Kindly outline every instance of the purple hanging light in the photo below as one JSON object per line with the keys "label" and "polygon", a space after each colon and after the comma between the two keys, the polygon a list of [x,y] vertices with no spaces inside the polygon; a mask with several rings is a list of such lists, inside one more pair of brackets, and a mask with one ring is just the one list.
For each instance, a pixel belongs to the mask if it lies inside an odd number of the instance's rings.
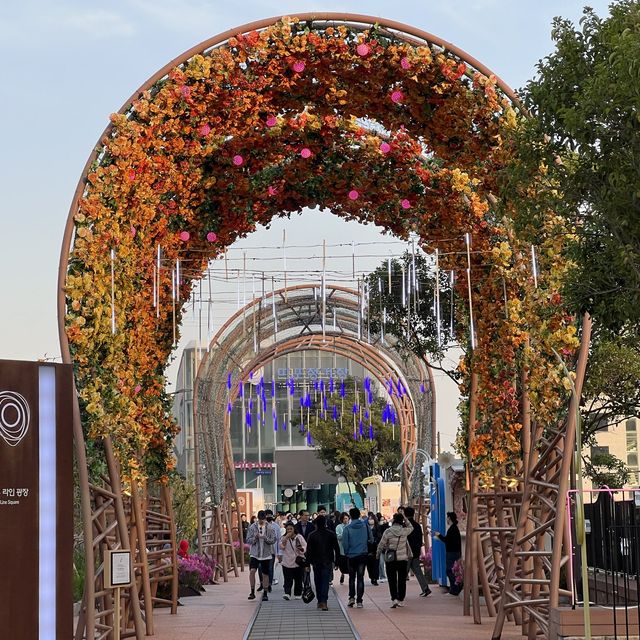
{"label": "purple hanging light", "polygon": [[373,427],[370,423],[369,428],[369,439],[371,442],[374,438],[374,434]]}
{"label": "purple hanging light", "polygon": [[227,378],[227,389],[230,390],[231,390],[232,386],[232,374],[233,373],[229,372]]}
{"label": "purple hanging light", "polygon": [[335,390],[335,383],[333,378],[331,375],[329,382],[329,390],[332,396]]}
{"label": "purple hanging light", "polygon": [[293,377],[291,377],[288,382],[289,390],[289,395],[293,396],[295,393],[295,381]]}
{"label": "purple hanging light", "polygon": [[273,411],[272,415],[273,419],[274,432],[277,432],[278,428],[278,420],[276,411]]}
{"label": "purple hanging light", "polygon": [[232,406],[231,402],[228,402],[227,407],[227,413],[231,414],[232,412]]}
{"label": "purple hanging light", "polygon": [[332,414],[332,419],[335,421],[339,420],[338,419],[338,413],[337,406],[334,405],[333,407]]}
{"label": "purple hanging light", "polygon": [[420,393],[422,394],[426,393],[426,389],[424,384],[425,383],[421,382],[420,387]]}
{"label": "purple hanging light", "polygon": [[244,395],[244,384],[241,380],[239,381],[238,382],[238,395],[241,399]]}
{"label": "purple hanging light", "polygon": [[362,419],[360,419],[359,422],[359,434],[361,438],[364,436],[364,428]]}
{"label": "purple hanging light", "polygon": [[340,386],[340,397],[343,398],[345,397],[346,393],[345,388],[345,384],[344,380],[342,380]]}

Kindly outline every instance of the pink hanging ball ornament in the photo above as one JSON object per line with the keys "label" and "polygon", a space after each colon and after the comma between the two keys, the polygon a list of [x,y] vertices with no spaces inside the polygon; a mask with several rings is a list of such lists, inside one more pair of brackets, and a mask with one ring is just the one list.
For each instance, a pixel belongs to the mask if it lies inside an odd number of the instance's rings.
{"label": "pink hanging ball ornament", "polygon": [[305,147],[300,152],[301,157],[305,159],[311,157],[312,153],[310,149]]}
{"label": "pink hanging ball ornament", "polygon": [[355,190],[351,190],[348,194],[349,199],[353,201],[357,200],[359,197],[359,193],[358,191],[354,189]]}
{"label": "pink hanging ball ornament", "polygon": [[302,61],[295,61],[292,66],[293,71],[297,73],[302,73],[305,69],[305,63]]}
{"label": "pink hanging ball ornament", "polygon": [[240,155],[235,155],[233,158],[233,164],[236,166],[241,166],[244,162],[244,160],[242,156]]}
{"label": "pink hanging ball ornament", "polygon": [[137,230],[135,226],[131,226],[131,236],[134,237],[136,236],[137,232]]}
{"label": "pink hanging ball ornament", "polygon": [[402,102],[404,98],[404,96],[403,92],[399,90],[396,90],[392,92],[391,97],[392,102],[398,104]]}
{"label": "pink hanging ball ornament", "polygon": [[363,43],[362,43],[357,46],[356,50],[358,54],[362,57],[366,57],[370,52],[370,48],[367,44]]}
{"label": "pink hanging ball ornament", "polygon": [[271,115],[267,117],[266,122],[267,126],[269,127],[273,127],[277,125],[277,119],[275,116]]}
{"label": "pink hanging ball ornament", "polygon": [[190,233],[187,231],[181,231],[179,235],[180,240],[181,240],[185,242],[189,240],[190,238]]}
{"label": "pink hanging ball ornament", "polygon": [[211,231],[207,233],[206,238],[208,242],[214,242],[217,240],[217,236],[215,232],[213,232]]}
{"label": "pink hanging ball ornament", "polygon": [[405,198],[401,202],[401,207],[406,210],[407,209],[411,208],[411,204],[410,200]]}
{"label": "pink hanging ball ornament", "polygon": [[275,196],[277,192],[277,188],[274,186],[270,185],[268,188],[268,192],[269,196]]}
{"label": "pink hanging ball ornament", "polygon": [[380,144],[380,151],[385,154],[389,153],[391,149],[391,148],[390,144],[384,141]]}
{"label": "pink hanging ball ornament", "polygon": [[400,65],[402,69],[407,70],[411,68],[411,64],[408,59],[407,57],[403,57],[400,62]]}
{"label": "pink hanging ball ornament", "polygon": [[199,129],[199,134],[204,137],[208,135],[210,133],[211,129],[210,125],[208,124],[203,124]]}
{"label": "pink hanging ball ornament", "polygon": [[180,88],[180,92],[182,96],[186,98],[190,96],[191,91],[190,87],[186,85],[182,85]]}
{"label": "pink hanging ball ornament", "polygon": [[136,395],[139,394],[142,389],[141,385],[139,384],[137,384],[134,389],[134,392]]}

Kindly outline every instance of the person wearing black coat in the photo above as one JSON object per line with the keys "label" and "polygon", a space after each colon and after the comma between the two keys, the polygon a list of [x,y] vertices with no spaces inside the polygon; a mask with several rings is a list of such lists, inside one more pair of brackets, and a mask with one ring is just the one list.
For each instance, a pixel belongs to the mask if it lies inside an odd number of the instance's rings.
{"label": "person wearing black coat", "polygon": [[326,517],[320,514],[315,521],[316,529],[310,533],[307,542],[306,557],[309,564],[313,566],[318,609],[328,611],[328,600],[329,584],[334,570],[334,566],[340,556],[340,549],[336,534],[326,528]]}
{"label": "person wearing black coat", "polygon": [[420,597],[427,597],[431,592],[427,580],[423,572],[420,558],[423,545],[423,533],[421,525],[414,520],[415,512],[413,507],[409,506],[405,508],[405,515],[413,528],[413,532],[407,538],[412,554],[412,558],[409,562],[409,567],[413,572],[420,586],[421,590]]}
{"label": "person wearing black coat", "polygon": [[367,572],[372,585],[377,586],[380,575],[380,562],[376,555],[377,547],[382,537],[382,534],[380,526],[376,516],[371,512],[368,513],[368,523],[372,533],[373,541],[368,543],[367,568]]}
{"label": "person wearing black coat", "polygon": [[453,573],[453,566],[457,560],[461,558],[462,547],[461,542],[461,538],[458,526],[457,515],[453,512],[447,512],[447,521],[449,525],[446,536],[434,531],[435,536],[445,544],[446,556],[446,572],[449,582],[449,593],[452,595],[458,595],[462,589],[463,584],[456,584],[455,577]]}
{"label": "person wearing black coat", "polygon": [[314,522],[310,521],[309,516],[309,512],[305,510],[300,510],[298,521],[295,526],[295,532],[303,536],[307,541],[310,534],[312,532],[317,528]]}

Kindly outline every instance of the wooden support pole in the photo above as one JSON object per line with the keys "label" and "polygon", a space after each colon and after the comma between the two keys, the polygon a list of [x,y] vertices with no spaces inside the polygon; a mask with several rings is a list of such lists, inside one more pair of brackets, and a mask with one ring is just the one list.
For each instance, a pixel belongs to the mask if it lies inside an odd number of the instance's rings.
{"label": "wooden support pole", "polygon": [[[467,515],[466,541],[464,561],[465,573],[463,589],[463,614],[466,616],[470,615],[470,609],[471,589],[473,581],[473,576],[475,572],[477,584],[477,568],[473,563],[474,556],[473,547],[475,520],[475,514],[477,507],[476,495],[477,487],[477,481],[470,464],[467,464],[467,479],[469,490],[469,511]],[[471,365],[471,383],[469,401],[469,423],[468,446],[470,448],[475,438],[476,418],[478,395],[478,376]]]}
{"label": "wooden support pole", "polygon": [[583,319],[581,344],[576,369],[575,389],[571,399],[564,444],[564,452],[559,483],[551,565],[550,604],[551,609],[559,605],[559,584],[564,534],[565,518],[566,514],[565,503],[569,482],[569,472],[572,462],[575,444],[577,417],[585,376],[591,336],[591,319],[588,313],[585,313]]}
{"label": "wooden support pole", "polygon": [[[133,525],[131,528],[132,540],[131,545],[133,559],[138,555],[140,566],[145,617],[146,635],[154,635],[153,612],[153,605],[149,575],[149,570],[146,543],[146,525],[141,506],[141,498],[139,489],[136,481],[131,479],[131,513],[133,517]],[[138,548],[136,553],[136,544]]]}

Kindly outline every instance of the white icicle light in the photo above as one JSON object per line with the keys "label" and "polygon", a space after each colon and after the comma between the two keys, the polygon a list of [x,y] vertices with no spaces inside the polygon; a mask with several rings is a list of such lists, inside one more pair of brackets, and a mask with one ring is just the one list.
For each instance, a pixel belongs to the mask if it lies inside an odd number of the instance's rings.
{"label": "white icicle light", "polygon": [[472,288],[471,290],[471,271],[470,248],[471,241],[469,232],[465,234],[465,239],[468,263],[467,272],[468,294],[469,302],[470,334],[471,348],[475,349],[476,344],[475,339],[475,331],[473,315]]}
{"label": "white icicle light", "polygon": [[116,333],[115,302],[115,272],[114,268],[115,254],[115,249],[112,248],[110,253],[111,259],[111,324],[112,336]]}
{"label": "white icicle light", "polygon": [[435,297],[436,313],[437,335],[437,341],[438,347],[442,345],[441,319],[440,298],[439,271],[439,252],[437,248],[435,250]]}
{"label": "white icicle light", "polygon": [[535,245],[532,244],[531,247],[532,274],[534,279],[534,285],[537,290],[538,287],[538,270],[536,253],[535,249]]}

